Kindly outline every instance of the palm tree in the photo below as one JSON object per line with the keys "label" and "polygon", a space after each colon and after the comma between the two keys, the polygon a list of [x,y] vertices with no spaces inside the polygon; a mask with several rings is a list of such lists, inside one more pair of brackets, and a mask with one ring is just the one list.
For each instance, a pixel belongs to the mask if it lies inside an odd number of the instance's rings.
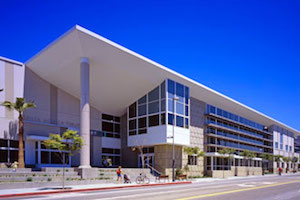
{"label": "palm tree", "polygon": [[292,158],[293,168],[294,174],[296,170],[296,165],[299,159],[297,159],[299,158],[295,156]]}
{"label": "palm tree", "polygon": [[13,109],[17,111],[19,114],[19,137],[19,145],[18,158],[19,168],[23,168],[25,167],[24,160],[24,147],[23,143],[24,125],[23,112],[29,108],[33,108],[37,106],[32,102],[25,102],[25,98],[16,98],[16,101],[14,102],[6,101],[2,103],[2,106],[4,106],[9,109]]}
{"label": "palm tree", "polygon": [[241,156],[242,156],[246,159],[247,163],[247,175],[249,175],[249,161],[250,161],[256,156],[254,152],[248,150],[244,150],[241,154]]}
{"label": "palm tree", "polygon": [[268,162],[273,160],[273,155],[268,153],[263,153],[258,157],[262,158],[262,174],[264,175],[265,168],[264,165],[264,161],[268,161],[266,162],[270,163]]}
{"label": "palm tree", "polygon": [[185,153],[190,156],[203,157],[205,156],[205,152],[201,151],[200,151],[199,147],[185,147],[184,150]]}

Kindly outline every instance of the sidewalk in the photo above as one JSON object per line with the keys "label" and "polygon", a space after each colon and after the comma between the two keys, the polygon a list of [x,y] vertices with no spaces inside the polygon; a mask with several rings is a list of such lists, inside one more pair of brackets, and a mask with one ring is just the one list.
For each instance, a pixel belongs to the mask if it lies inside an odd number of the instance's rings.
{"label": "sidewalk", "polygon": [[148,187],[154,186],[169,185],[186,184],[190,184],[193,182],[189,181],[178,181],[176,182],[166,182],[158,183],[152,182],[148,184],[138,184],[134,183],[126,184],[119,184],[115,183],[109,184],[100,184],[86,185],[82,185],[66,186],[67,189],[63,190],[61,189],[63,185],[52,186],[40,188],[35,188],[15,189],[0,189],[0,199],[3,198],[14,197],[23,196],[27,196],[42,195],[59,193],[76,192],[98,191],[102,190],[106,190],[127,188]]}
{"label": "sidewalk", "polygon": [[[62,187],[61,184],[54,186],[35,188],[13,189],[0,189],[0,199],[4,198],[22,196],[28,196],[52,194],[56,193],[77,192],[97,191],[106,190],[131,188],[144,187],[159,186],[166,185],[189,184],[193,183],[210,182],[226,180],[232,180],[247,179],[263,177],[274,177],[279,176],[276,174],[268,174],[264,176],[256,176],[234,177],[229,177],[224,179],[222,178],[203,178],[193,179],[188,181],[166,182],[158,183],[152,182],[149,184],[138,184],[134,183],[128,184],[116,184],[118,183],[100,184],[78,185],[66,186],[67,189],[64,190],[60,189]],[[282,174],[282,176],[296,175],[300,175],[300,173],[290,174]]]}

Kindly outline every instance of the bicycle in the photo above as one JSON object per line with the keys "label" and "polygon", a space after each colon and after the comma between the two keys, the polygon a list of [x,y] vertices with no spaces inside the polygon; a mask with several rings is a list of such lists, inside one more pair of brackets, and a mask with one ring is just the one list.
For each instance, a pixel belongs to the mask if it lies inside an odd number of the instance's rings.
{"label": "bicycle", "polygon": [[136,179],[136,183],[139,184],[149,184],[150,183],[150,179],[145,175],[147,174],[141,173],[140,174]]}

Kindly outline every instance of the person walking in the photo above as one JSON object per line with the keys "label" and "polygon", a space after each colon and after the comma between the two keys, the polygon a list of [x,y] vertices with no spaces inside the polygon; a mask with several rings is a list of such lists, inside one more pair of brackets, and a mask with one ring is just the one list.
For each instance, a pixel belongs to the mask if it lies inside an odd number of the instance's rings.
{"label": "person walking", "polygon": [[118,183],[122,183],[122,168],[123,167],[119,166],[116,172],[117,174],[117,181]]}
{"label": "person walking", "polygon": [[282,172],[282,168],[280,167],[279,166],[278,171],[279,176],[281,176]]}

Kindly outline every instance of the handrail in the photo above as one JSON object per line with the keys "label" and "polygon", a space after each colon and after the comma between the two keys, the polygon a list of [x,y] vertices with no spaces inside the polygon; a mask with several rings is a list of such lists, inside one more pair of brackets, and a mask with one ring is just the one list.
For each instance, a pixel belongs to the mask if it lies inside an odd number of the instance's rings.
{"label": "handrail", "polygon": [[146,166],[158,174],[161,175],[162,173],[157,170],[153,167],[148,164],[145,164]]}

